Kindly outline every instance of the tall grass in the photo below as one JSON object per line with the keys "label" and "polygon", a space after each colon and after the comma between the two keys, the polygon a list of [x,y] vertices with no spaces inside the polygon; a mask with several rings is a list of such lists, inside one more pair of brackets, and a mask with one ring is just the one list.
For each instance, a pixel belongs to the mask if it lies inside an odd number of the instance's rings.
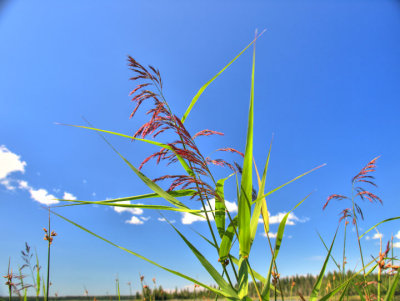
{"label": "tall grass", "polygon": [[[131,93],[132,100],[135,105],[130,117],[134,117],[144,102],[152,102],[152,108],[148,111],[149,121],[143,124],[133,135],[129,135],[98,129],[90,125],[77,127],[96,131],[102,138],[152,192],[148,194],[95,202],[74,200],[63,200],[71,203],[63,206],[72,206],[94,204],[105,206],[140,208],[151,210],[183,212],[201,217],[206,221],[208,228],[208,235],[199,234],[214,250],[219,259],[217,266],[199,251],[193,243],[175,226],[167,220],[173,232],[177,234],[216,283],[216,287],[201,282],[193,277],[162,265],[142,255],[118,245],[56,212],[52,212],[68,222],[98,238],[116,247],[208,290],[216,296],[231,300],[250,301],[249,288],[253,284],[259,301],[268,301],[273,296],[282,300],[286,297],[283,291],[277,261],[282,244],[286,225],[290,213],[303,203],[310,195],[303,197],[300,202],[285,215],[280,223],[274,246],[269,239],[269,227],[267,197],[295,181],[323,166],[318,166],[267,192],[265,190],[271,147],[266,158],[263,172],[260,178],[253,154],[256,50],[255,45],[259,35],[196,93],[183,116],[179,117],[174,114],[163,93],[163,83],[160,72],[152,66],[144,66],[130,56],[128,60],[129,66],[133,73],[132,80],[138,83]],[[250,101],[247,122],[247,134],[244,152],[231,148],[220,148],[217,152],[230,152],[236,154],[241,163],[227,161],[219,157],[213,158],[204,155],[197,145],[197,139],[202,136],[221,135],[222,133],[206,129],[192,135],[187,129],[185,124],[191,111],[207,87],[247,50],[252,44],[254,48],[250,81]],[[320,272],[314,283],[309,300],[326,300],[337,295],[341,301],[346,295],[346,290],[361,272],[364,279],[363,289],[365,298],[371,299],[371,295],[366,286],[366,279],[378,266],[374,259],[368,263],[364,262],[357,222],[358,215],[362,214],[356,201],[356,197],[381,200],[366,190],[358,190],[355,185],[361,182],[366,183],[371,164],[353,179],[352,186],[351,208],[345,212],[345,232],[347,218],[351,212],[357,231],[357,239],[363,268],[349,277],[345,277],[346,255],[345,251],[346,241],[344,241],[341,278],[322,287],[327,265],[332,256],[332,251],[338,230],[334,234],[331,243],[326,245],[327,255]],[[109,134],[153,145],[159,149],[146,158],[138,168],[133,165],[104,137],[103,133]],[[270,267],[261,273],[254,271],[252,263],[252,248],[260,217],[270,245],[266,252],[271,254]],[[155,179],[149,179],[141,170],[144,165],[151,160],[162,161],[168,164],[180,164],[182,173],[161,175]],[[235,217],[228,209],[225,203],[225,182],[235,178],[238,203],[238,212]],[[128,204],[120,202],[160,197],[170,204],[151,205]],[[211,164],[227,168],[230,175],[221,179],[215,178],[210,168]],[[185,201],[185,197],[198,200],[202,206],[201,210],[190,209]],[[394,294],[399,275],[395,270],[393,280],[389,286],[387,298]],[[165,143],[157,140],[166,133],[175,138]],[[327,200],[345,198],[341,195],[333,195]],[[168,182],[167,190],[158,185],[163,182]],[[148,287],[141,280],[143,295]],[[239,252],[235,254],[233,246],[237,241]],[[211,206],[211,199],[215,199],[215,207]],[[253,180],[254,170],[257,175],[257,181]],[[297,292],[301,299],[305,298],[301,292]],[[254,187],[256,181],[258,185],[258,192]],[[294,284],[289,292],[291,297]],[[381,222],[398,219],[398,217]]]}

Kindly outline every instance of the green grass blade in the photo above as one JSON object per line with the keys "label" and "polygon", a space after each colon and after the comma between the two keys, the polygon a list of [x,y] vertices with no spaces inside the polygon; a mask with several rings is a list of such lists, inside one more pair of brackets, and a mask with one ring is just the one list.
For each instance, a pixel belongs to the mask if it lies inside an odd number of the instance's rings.
{"label": "green grass blade", "polygon": [[221,238],[222,238],[225,232],[225,225],[226,215],[225,217],[226,211],[224,193],[224,184],[226,180],[230,178],[233,174],[232,174],[227,177],[219,180],[218,179],[216,186],[215,211],[216,209],[215,216],[215,220],[218,232]]}
{"label": "green grass blade", "polygon": [[287,213],[285,215],[279,225],[277,233],[273,255],[271,259],[270,265],[267,277],[265,279],[263,289],[261,293],[263,300],[269,300],[270,298],[271,278],[273,265],[276,260],[277,257],[280,249],[283,238],[286,223],[290,213],[303,203],[311,194],[309,194],[303,199],[291,210]]}
{"label": "green grass blade", "polygon": [[219,295],[227,297],[231,297],[231,296],[222,291],[202,283],[191,277],[174,270],[165,267],[139,254],[123,247],[118,245],[95,233],[76,223],[57,213],[53,211],[50,211],[55,215],[77,227],[93,236],[98,238],[109,244],[126,252],[133,255],[154,265],[162,269],[180,277],[190,281],[199,285]]}
{"label": "green grass blade", "polygon": [[398,285],[397,286],[399,279],[399,272],[397,272],[395,277],[389,287],[385,297],[384,301],[394,300],[394,297],[396,289]]}
{"label": "green grass blade", "polygon": [[[317,232],[317,233],[326,250],[329,252],[329,250],[322,237],[318,231]],[[340,272],[340,266],[332,255],[332,253],[330,256],[339,270]]]}
{"label": "green grass blade", "polygon": [[[182,166],[189,175],[194,176],[193,172],[186,162],[181,156],[176,153],[174,149],[170,146],[169,145],[154,141],[140,138],[135,138],[135,137],[120,133],[91,127],[74,125],[64,124],[59,124],[69,126],[80,128],[87,129],[95,131],[99,133],[101,132],[110,134],[130,139],[144,142],[167,149],[173,152],[176,156]],[[103,137],[102,135],[103,139],[106,139]]]}
{"label": "green grass blade", "polygon": [[199,261],[207,271],[211,277],[215,280],[223,292],[225,292],[225,295],[230,297],[237,298],[238,296],[236,292],[225,280],[220,274],[213,266],[190,242],[175,226],[166,219],[170,225],[177,233],[191,250],[195,256],[196,256]]}
{"label": "green grass blade", "polygon": [[203,210],[193,210],[184,208],[174,207],[159,205],[155,205],[133,204],[129,204],[113,203],[97,201],[97,202],[86,201],[68,200],[58,199],[59,201],[72,202],[81,202],[87,204],[92,204],[108,206],[113,207],[137,208],[145,209],[160,210],[172,211],[181,212],[185,212],[193,214],[199,216],[204,217],[204,216],[200,214]]}
{"label": "green grass blade", "polygon": [[259,197],[254,201],[253,200],[252,205],[258,201],[259,201],[260,198],[264,198],[268,196],[282,188],[291,183],[312,172],[326,165],[327,164],[323,164],[321,165],[316,167],[300,175],[285,183],[274,189],[263,195]]}
{"label": "green grass blade", "polygon": [[316,301],[317,300],[322,283],[326,268],[327,264],[328,264],[331,253],[336,237],[338,230],[338,228],[337,228],[333,239],[329,250],[325,260],[322,268],[315,284],[311,293],[310,299],[308,300],[312,301]]}
{"label": "green grass blade", "polygon": [[374,229],[381,224],[391,221],[400,219],[400,216],[396,217],[395,217],[384,220],[378,223],[374,226],[372,227],[360,236],[360,239],[366,234],[372,230]]}
{"label": "green grass blade", "polygon": [[208,86],[220,75],[235,61],[262,35],[265,31],[265,30],[259,35],[249,44],[233,59],[223,68],[212,78],[202,86],[193,98],[189,106],[183,116],[181,120],[182,123],[184,123],[196,102],[197,102],[199,98]]}
{"label": "green grass blade", "polygon": [[[54,206],[52,207],[64,207],[69,206],[84,205],[93,203],[97,204],[98,202],[109,203],[140,200],[144,199],[153,198],[157,198],[161,197],[158,194],[154,193],[148,193],[150,194],[146,194],[121,198],[105,200],[100,201],[96,201],[88,203],[86,201],[76,200],[67,200],[59,199],[57,200],[64,201],[76,202],[76,203],[64,205]],[[190,196],[194,194],[196,190],[187,189],[183,189],[185,190],[170,191],[166,192],[169,194],[173,197],[179,197]]]}
{"label": "green grass blade", "polygon": [[238,217],[239,241],[240,257],[248,257],[250,252],[250,221],[251,215],[252,187],[252,172],[253,150],[253,138],[254,116],[254,87],[255,65],[255,46],[253,52],[253,57],[251,79],[250,104],[249,108],[247,133],[246,146],[240,188],[240,196],[238,204]]}

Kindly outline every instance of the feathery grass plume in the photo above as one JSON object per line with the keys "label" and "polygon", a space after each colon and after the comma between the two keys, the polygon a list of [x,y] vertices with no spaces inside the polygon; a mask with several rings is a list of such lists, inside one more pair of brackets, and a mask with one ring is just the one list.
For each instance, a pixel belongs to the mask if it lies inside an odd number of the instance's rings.
{"label": "feathery grass plume", "polygon": [[[334,194],[328,196],[327,200],[323,207],[323,211],[332,199],[341,200],[347,199],[351,201],[352,208],[347,208],[342,211],[339,222],[352,215],[352,220],[356,230],[357,238],[361,260],[363,268],[364,282],[363,288],[364,294],[367,299],[371,297],[370,291],[369,291],[365,274],[365,267],[360,238],[357,220],[359,216],[364,221],[364,215],[362,210],[357,201],[360,200],[364,201],[366,199],[370,201],[371,203],[378,202],[382,204],[382,200],[376,195],[362,187],[362,185],[370,185],[377,188],[377,186],[374,181],[375,177],[371,174],[376,171],[376,162],[379,156],[369,161],[351,180],[352,185],[351,198],[344,195]],[[343,250],[343,266],[342,268],[344,276],[345,261],[345,254]],[[347,220],[345,223],[345,234],[344,249],[345,251],[346,237],[346,232]]]}

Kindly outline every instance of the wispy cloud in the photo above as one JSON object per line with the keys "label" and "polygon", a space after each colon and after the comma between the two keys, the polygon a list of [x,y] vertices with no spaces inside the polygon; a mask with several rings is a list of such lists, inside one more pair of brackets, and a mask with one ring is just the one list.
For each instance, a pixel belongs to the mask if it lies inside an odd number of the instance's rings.
{"label": "wispy cloud", "polygon": [[393,242],[393,247],[396,248],[400,248],[400,242],[395,242],[394,244]]}
{"label": "wispy cloud", "polygon": [[[202,222],[206,221],[205,216],[204,218],[184,212],[181,221],[184,224],[191,224],[198,221]],[[227,209],[231,212],[237,212],[238,208],[235,202],[230,202],[225,200],[225,205]],[[215,206],[215,199],[210,199],[210,201],[211,209],[210,208],[207,203],[206,207],[206,211],[207,210],[214,210]],[[209,215],[210,220],[214,220],[211,214],[209,214]],[[204,208],[199,208],[200,211]]]}

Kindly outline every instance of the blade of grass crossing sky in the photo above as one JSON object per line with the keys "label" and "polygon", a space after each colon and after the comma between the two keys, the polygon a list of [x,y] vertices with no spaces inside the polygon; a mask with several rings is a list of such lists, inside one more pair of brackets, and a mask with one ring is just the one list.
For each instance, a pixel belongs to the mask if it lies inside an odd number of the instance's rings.
{"label": "blade of grass crossing sky", "polygon": [[256,203],[260,198],[264,198],[268,196],[282,188],[296,180],[297,180],[306,175],[326,165],[327,164],[323,164],[321,165],[316,167],[298,176],[287,182],[272,190],[265,194],[260,197],[256,197],[258,198],[256,200],[252,202],[252,205]]}
{"label": "blade of grass crossing sky", "polygon": [[171,223],[166,219],[170,225],[178,234],[183,240],[186,244],[191,250],[209,274],[217,283],[220,286],[221,290],[225,292],[228,296],[235,298],[239,297],[238,296],[234,289],[230,286],[220,274],[204,256],[198,251],[180,231]]}
{"label": "blade of grass crossing sky", "polygon": [[248,118],[248,123],[246,145],[240,188],[240,196],[238,204],[238,217],[239,241],[240,257],[248,258],[250,251],[250,224],[251,212],[252,190],[252,172],[253,150],[253,146],[254,100],[254,85],[255,63],[255,47],[254,45],[253,54],[251,81],[250,102]]}
{"label": "blade of grass crossing sky", "polygon": [[[76,200],[56,199],[62,201],[76,202],[77,203],[58,206],[53,206],[53,208],[56,207],[60,207],[73,206],[80,205],[103,203],[111,203],[129,201],[139,200],[151,198],[157,198],[161,197],[158,194],[154,193],[148,193],[150,194],[146,194],[121,198],[113,199],[98,201],[91,202],[86,201]],[[190,196],[194,194],[195,190],[187,189],[183,189],[185,190],[168,191],[167,193],[171,195],[173,197],[179,197]]]}
{"label": "blade of grass crossing sky", "polygon": [[154,205],[132,204],[125,204],[115,203],[101,202],[81,201],[61,200],[59,201],[74,202],[82,202],[86,204],[92,204],[108,206],[113,207],[137,208],[145,209],[160,210],[172,211],[181,212],[185,212],[193,214],[199,216],[204,217],[204,216],[200,214],[203,210],[192,210],[190,209],[173,207],[160,205]]}
{"label": "blade of grass crossing sky", "polygon": [[391,221],[400,219],[400,216],[396,217],[395,217],[384,220],[378,223],[374,226],[369,229],[364,233],[360,236],[360,239],[366,234],[377,227],[378,226],[384,223]]}
{"label": "blade of grass crossing sky", "polygon": [[331,244],[330,248],[326,257],[322,268],[315,284],[311,293],[310,299],[308,300],[312,301],[316,301],[318,299],[319,291],[320,291],[323,279],[327,265],[328,264],[331,253],[339,227],[336,230],[334,237]]}
{"label": "blade of grass crossing sky", "polygon": [[219,295],[224,296],[228,298],[232,298],[231,294],[228,294],[221,290],[219,290],[208,285],[202,283],[191,277],[174,270],[165,267],[139,254],[123,247],[116,244],[100,236],[78,224],[55,212],[50,211],[55,215],[77,227],[86,232],[100,239],[113,246],[133,255],[154,265],[160,268],[178,276],[201,286],[208,290],[209,290]]}
{"label": "blade of grass crossing sky", "polygon": [[[317,232],[317,233],[326,250],[329,251],[329,250],[322,237],[318,231]],[[330,255],[331,257],[338,269],[340,272],[340,266],[335,259],[332,254]]]}
{"label": "blade of grass crossing sky", "polygon": [[182,123],[184,123],[196,102],[197,102],[199,98],[208,86],[220,75],[237,59],[262,35],[265,31],[264,29],[264,31],[259,34],[261,35],[256,36],[256,38],[249,44],[233,59],[223,68],[212,78],[202,86],[193,98],[189,106],[183,116],[181,120]]}
{"label": "blade of grass crossing sky", "polygon": [[[184,159],[176,153],[172,147],[166,144],[150,140],[138,138],[124,134],[119,133],[111,131],[104,130],[96,128],[83,126],[64,124],[59,124],[69,126],[80,128],[92,130],[98,132],[98,133],[102,132],[122,137],[132,139],[130,140],[135,140],[144,142],[164,148],[174,152],[174,153],[181,164],[182,166],[189,175],[194,176],[194,174]],[[106,139],[103,137],[102,135],[103,139]]]}
{"label": "blade of grass crossing sky", "polygon": [[268,274],[263,284],[263,289],[261,293],[262,299],[265,300],[270,300],[270,299],[271,278],[273,265],[278,255],[281,245],[287,220],[289,216],[289,214],[305,201],[311,194],[309,194],[294,207],[293,209],[286,213],[279,225],[277,233],[273,255],[271,259],[270,265],[269,269]]}
{"label": "blade of grass crossing sky", "polygon": [[114,147],[104,136],[99,133],[98,133],[100,136],[120,158],[124,160],[124,161],[134,172],[148,187],[161,197],[177,207],[189,209],[189,208],[169,194],[142,173],[135,167],[121,154],[117,151]]}

